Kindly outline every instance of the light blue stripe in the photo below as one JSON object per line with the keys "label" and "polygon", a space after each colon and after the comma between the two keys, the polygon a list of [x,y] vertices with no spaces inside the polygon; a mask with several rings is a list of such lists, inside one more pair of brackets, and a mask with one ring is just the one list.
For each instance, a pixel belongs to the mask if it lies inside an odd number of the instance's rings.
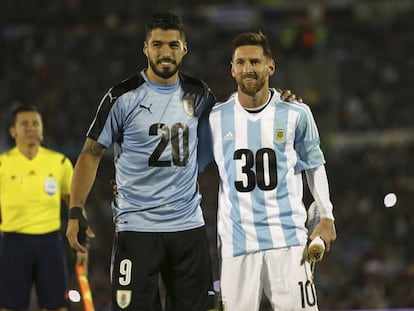
{"label": "light blue stripe", "polygon": [[[259,245],[260,249],[270,249],[274,247],[269,226],[267,213],[266,208],[264,191],[258,188],[257,183],[255,187],[251,194],[251,201],[254,202],[252,208],[253,216],[257,238]],[[261,124],[260,120],[254,121],[256,122],[250,121],[248,123],[247,131],[248,139],[248,143],[249,149],[255,152],[261,148],[262,148],[261,139],[262,134],[261,131]],[[256,165],[257,161],[256,154],[253,154]],[[256,166],[254,170],[256,173]]]}
{"label": "light blue stripe", "polygon": [[[236,170],[235,163],[233,160],[233,154],[235,150],[235,142],[234,138],[230,140],[224,140],[224,136],[228,133],[235,135],[235,116],[234,105],[229,109],[221,110],[221,125],[223,138],[222,143],[223,155],[226,162],[225,165],[225,169],[227,173],[228,182],[230,187],[234,187],[233,181],[236,180]],[[237,191],[230,191],[230,200],[232,207],[230,214],[233,224],[232,236],[233,240],[233,255],[235,256],[246,253],[246,232],[241,229],[241,225],[240,206],[237,194]],[[226,153],[232,153],[229,155]]]}
{"label": "light blue stripe", "polygon": [[[287,246],[299,245],[299,240],[296,234],[296,227],[292,215],[292,207],[289,200],[286,174],[287,176],[287,159],[285,151],[286,146],[286,142],[282,143],[274,143],[274,147],[276,151],[277,161],[278,175],[277,196],[277,200],[279,208],[282,227],[282,231],[284,235]],[[277,106],[275,110],[275,119],[273,133],[279,128],[275,128],[277,124],[285,124],[287,127],[288,121],[288,109],[284,109],[280,106]],[[287,133],[287,128],[284,128],[285,133]]]}

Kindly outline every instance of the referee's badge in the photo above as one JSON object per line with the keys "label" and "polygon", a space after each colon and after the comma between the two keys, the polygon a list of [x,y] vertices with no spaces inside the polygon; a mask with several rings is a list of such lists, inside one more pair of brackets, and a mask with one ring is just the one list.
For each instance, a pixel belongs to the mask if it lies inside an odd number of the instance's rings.
{"label": "referee's badge", "polygon": [[184,98],[182,102],[183,104],[183,108],[185,112],[188,116],[193,117],[194,115],[194,100],[190,98]]}
{"label": "referee's badge", "polygon": [[277,129],[275,133],[275,140],[278,142],[284,142],[286,139],[285,131],[282,129]]}
{"label": "referee's badge", "polygon": [[54,195],[56,193],[58,186],[57,180],[52,176],[49,176],[44,179],[44,188],[46,193],[50,195]]}
{"label": "referee's badge", "polygon": [[128,307],[131,302],[131,290],[117,290],[116,295],[116,299],[118,306],[122,309],[124,309]]}

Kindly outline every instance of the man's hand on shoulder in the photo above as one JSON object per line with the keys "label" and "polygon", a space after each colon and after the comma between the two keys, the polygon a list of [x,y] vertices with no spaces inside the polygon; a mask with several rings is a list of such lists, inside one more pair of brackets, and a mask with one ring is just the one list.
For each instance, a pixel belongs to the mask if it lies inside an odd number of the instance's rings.
{"label": "man's hand on shoulder", "polygon": [[276,88],[276,89],[281,95],[281,99],[284,101],[291,102],[296,101],[300,103],[303,103],[303,101],[301,97],[296,96],[296,94],[292,93],[291,90],[283,90],[279,88]]}

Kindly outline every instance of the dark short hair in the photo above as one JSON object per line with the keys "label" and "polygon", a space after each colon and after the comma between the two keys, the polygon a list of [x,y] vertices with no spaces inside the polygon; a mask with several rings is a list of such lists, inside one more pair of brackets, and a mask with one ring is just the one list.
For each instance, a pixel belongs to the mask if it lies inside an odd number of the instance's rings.
{"label": "dark short hair", "polygon": [[11,122],[10,125],[13,126],[14,126],[17,118],[17,115],[22,112],[36,112],[40,114],[40,113],[36,106],[32,105],[22,104],[20,104],[12,110],[11,118]]}
{"label": "dark short hair", "polygon": [[160,12],[162,13],[157,13],[151,16],[146,25],[146,38],[148,38],[152,30],[158,28],[165,30],[178,30],[183,38],[185,38],[185,26],[181,18],[173,13],[167,12]]}
{"label": "dark short hair", "polygon": [[233,56],[235,51],[239,46],[254,45],[261,46],[263,49],[264,55],[270,58],[273,58],[272,49],[271,51],[270,43],[267,37],[260,31],[258,32],[246,32],[239,35],[235,37],[232,41],[232,54]]}

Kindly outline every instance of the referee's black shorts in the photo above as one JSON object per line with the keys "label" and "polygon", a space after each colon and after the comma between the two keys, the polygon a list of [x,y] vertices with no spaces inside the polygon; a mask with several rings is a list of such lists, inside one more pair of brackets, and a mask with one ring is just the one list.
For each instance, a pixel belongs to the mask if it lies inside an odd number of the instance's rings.
{"label": "referee's black shorts", "polygon": [[214,310],[215,301],[213,286],[211,260],[205,226],[199,228],[177,232],[119,232],[114,243],[112,269],[112,310],[135,311],[162,311],[159,292],[159,278],[160,274],[167,292],[167,311],[201,311]]}

